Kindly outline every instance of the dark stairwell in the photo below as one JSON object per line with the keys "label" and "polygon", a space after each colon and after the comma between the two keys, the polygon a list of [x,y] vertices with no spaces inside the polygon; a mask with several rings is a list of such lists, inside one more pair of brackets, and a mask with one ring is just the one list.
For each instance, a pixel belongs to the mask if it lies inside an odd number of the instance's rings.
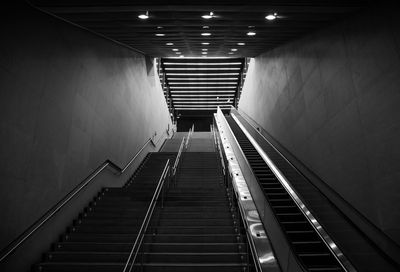
{"label": "dark stairwell", "polygon": [[[157,271],[245,271],[248,266],[247,246],[239,220],[235,215],[236,209],[232,199],[225,186],[223,174],[213,140],[212,133],[194,133],[187,150],[192,152],[184,152],[175,179],[171,181],[169,189],[165,195],[160,197],[145,234],[132,270]],[[53,244],[50,251],[44,254],[43,260],[33,266],[33,271],[122,271],[128,258],[167,159],[174,160],[176,153],[159,152],[148,155],[133,176],[123,188],[104,188],[79,215],[70,228],[60,237],[60,241]],[[178,133],[175,138],[182,139]],[[205,149],[210,152],[198,152]],[[176,139],[168,140],[174,143]]]}

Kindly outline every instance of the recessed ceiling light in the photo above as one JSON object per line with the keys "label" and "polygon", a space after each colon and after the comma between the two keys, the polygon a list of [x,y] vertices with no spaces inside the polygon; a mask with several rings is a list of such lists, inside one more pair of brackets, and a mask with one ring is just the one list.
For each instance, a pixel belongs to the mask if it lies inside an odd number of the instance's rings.
{"label": "recessed ceiling light", "polygon": [[205,29],[209,29],[209,26],[204,26],[201,28]]}
{"label": "recessed ceiling light", "polygon": [[274,14],[268,14],[265,18],[270,21],[275,20],[277,17],[277,13],[272,13]]}
{"label": "recessed ceiling light", "polygon": [[173,49],[171,50],[173,51],[178,51],[180,50],[175,48]]}
{"label": "recessed ceiling light", "polygon": [[213,14],[214,16],[213,12],[211,12],[208,14],[202,15],[202,18],[205,19],[209,19],[213,18]]}
{"label": "recessed ceiling light", "polygon": [[208,49],[203,48],[202,51],[208,51]]}
{"label": "recessed ceiling light", "polygon": [[155,36],[161,37],[166,35],[163,33],[156,33]]}
{"label": "recessed ceiling light", "polygon": [[179,55],[182,53],[180,52],[174,52]]}
{"label": "recessed ceiling light", "polygon": [[205,45],[209,45],[211,43],[207,42],[203,42],[200,44]]}
{"label": "recessed ceiling light", "polygon": [[148,19],[149,18],[148,11],[145,11],[147,12],[139,15],[138,14],[138,18],[142,19],[143,20]]}
{"label": "recessed ceiling light", "polygon": [[157,29],[163,29],[163,27],[161,26],[157,26]]}
{"label": "recessed ceiling light", "polygon": [[232,48],[232,49],[230,50],[234,52],[238,50],[236,48]]}
{"label": "recessed ceiling light", "polygon": [[255,36],[256,34],[257,33],[253,31],[250,31],[246,34],[249,36]]}
{"label": "recessed ceiling light", "polygon": [[200,52],[204,55],[206,55],[208,53],[206,52]]}
{"label": "recessed ceiling light", "polygon": [[178,56],[181,58],[182,58],[185,56],[183,55]]}
{"label": "recessed ceiling light", "polygon": [[171,46],[175,44],[171,42],[169,42],[165,44],[168,46]]}
{"label": "recessed ceiling light", "polygon": [[238,42],[237,45],[242,46],[246,45],[245,44],[244,42]]}
{"label": "recessed ceiling light", "polygon": [[210,36],[212,34],[210,33],[206,33],[208,32],[204,33],[201,33],[202,36]]}
{"label": "recessed ceiling light", "polygon": [[228,52],[229,55],[230,53],[230,55],[235,53],[233,52]]}

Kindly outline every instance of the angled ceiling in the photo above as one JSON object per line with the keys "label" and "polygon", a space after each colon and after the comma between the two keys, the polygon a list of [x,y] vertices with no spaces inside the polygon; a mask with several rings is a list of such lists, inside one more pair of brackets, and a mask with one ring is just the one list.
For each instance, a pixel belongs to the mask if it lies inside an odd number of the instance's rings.
{"label": "angled ceiling", "polygon": [[187,111],[216,111],[217,107],[228,108],[232,106],[236,106],[238,95],[244,79],[242,74],[245,64],[245,58],[162,58],[161,63],[160,76],[162,81],[165,95],[171,109],[175,111],[187,113]]}
{"label": "angled ceiling", "polygon": [[[31,0],[35,6],[88,29],[125,44],[146,54],[156,57],[173,57],[179,55],[183,55],[187,57],[196,57],[204,55],[212,57],[253,57],[281,44],[316,30],[366,6],[368,1],[301,0],[295,1],[291,0],[271,1],[205,0],[201,1],[153,0],[131,1],[133,0]],[[271,13],[277,13],[277,18],[269,22],[265,17]],[[144,21],[137,16],[144,13],[148,11],[149,18]],[[201,15],[206,15],[213,11],[213,18],[204,20]],[[246,35],[249,31],[257,33],[253,36]],[[201,33],[210,33],[210,36],[202,36]],[[201,43],[210,43],[205,46]]]}

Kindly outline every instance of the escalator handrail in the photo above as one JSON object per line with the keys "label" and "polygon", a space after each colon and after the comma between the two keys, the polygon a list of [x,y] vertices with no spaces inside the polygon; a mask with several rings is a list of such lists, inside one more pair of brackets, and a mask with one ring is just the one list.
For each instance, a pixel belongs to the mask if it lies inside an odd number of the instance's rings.
{"label": "escalator handrail", "polygon": [[145,234],[156,205],[161,191],[164,189],[165,181],[170,179],[171,172],[170,159],[168,159],[161,175],[151,201],[147,210],[144,218],[136,238],[124,267],[123,272],[132,271],[137,256],[143,240]]}
{"label": "escalator handrail", "polygon": [[[46,212],[35,222],[29,227],[19,236],[14,240],[0,252],[0,263],[3,261],[23,244],[27,240],[52,218],[57,213],[76,196],[86,187],[104,170],[110,168],[114,169],[113,173],[118,176],[124,173],[132,164],[138,157],[147,146],[150,143],[155,147],[163,135],[161,135],[159,140],[155,144],[153,137],[155,136],[149,138],[136,153],[126,164],[125,166],[121,167],[109,159],[106,160],[99,166],[93,171],[81,182],[67,194],[57,203]],[[167,129],[164,133],[167,133]]]}
{"label": "escalator handrail", "polygon": [[[282,185],[307,219],[318,235],[322,240],[341,266],[345,271],[357,271],[348,259],[347,259],[339,248],[329,235],[312,214],[300,198],[297,193],[286,178],[276,166],[269,157],[256,142],[254,139],[247,130],[241,123],[234,114],[231,113],[232,118],[244,133],[249,140],[260,155]],[[252,138],[254,142],[252,142]]]}

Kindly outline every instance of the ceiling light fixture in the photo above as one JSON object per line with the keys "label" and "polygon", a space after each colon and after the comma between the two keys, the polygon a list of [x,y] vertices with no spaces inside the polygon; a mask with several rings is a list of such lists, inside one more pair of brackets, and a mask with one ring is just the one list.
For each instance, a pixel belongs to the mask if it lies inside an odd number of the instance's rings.
{"label": "ceiling light fixture", "polygon": [[205,29],[209,29],[209,26],[204,26],[201,28]]}
{"label": "ceiling light fixture", "polygon": [[182,53],[180,52],[174,52],[179,55]]}
{"label": "ceiling light fixture", "polygon": [[160,37],[162,37],[166,35],[163,33],[156,33],[155,36]]}
{"label": "ceiling light fixture", "polygon": [[171,42],[169,42],[165,44],[168,46],[173,46],[175,44]]}
{"label": "ceiling light fixture", "polygon": [[208,49],[204,48],[203,47],[202,51],[208,51]]}
{"label": "ceiling light fixture", "polygon": [[234,54],[234,52],[228,52],[229,56],[230,55]]}
{"label": "ceiling light fixture", "polygon": [[247,35],[250,36],[255,36],[256,34],[256,32],[252,31],[247,32]]}
{"label": "ceiling light fixture", "polygon": [[272,13],[274,14],[268,14],[265,18],[270,21],[275,20],[277,17],[277,13]]}
{"label": "ceiling light fixture", "polygon": [[235,52],[239,49],[234,48],[232,48],[231,51]]}
{"label": "ceiling light fixture", "polygon": [[183,55],[178,56],[181,58],[182,58],[185,56]]}
{"label": "ceiling light fixture", "polygon": [[178,51],[180,50],[175,48],[173,49],[171,50],[173,51]]}
{"label": "ceiling light fixture", "polygon": [[203,42],[200,44],[205,45],[209,45],[211,43],[207,42]]}
{"label": "ceiling light fixture", "polygon": [[161,26],[157,26],[157,29],[163,29],[163,27]]}
{"label": "ceiling light fixture", "polygon": [[205,32],[206,33],[201,33],[202,36],[211,36],[211,33]]}
{"label": "ceiling light fixture", "polygon": [[213,12],[211,12],[208,14],[202,15],[202,18],[205,19],[209,19],[213,18],[214,15]]}
{"label": "ceiling light fixture", "polygon": [[242,46],[246,45],[245,44],[244,42],[238,42],[237,45]]}
{"label": "ceiling light fixture", "polygon": [[204,55],[209,54],[206,52],[200,52]]}
{"label": "ceiling light fixture", "polygon": [[144,20],[149,18],[149,15],[147,10],[146,13],[138,15],[138,18]]}

